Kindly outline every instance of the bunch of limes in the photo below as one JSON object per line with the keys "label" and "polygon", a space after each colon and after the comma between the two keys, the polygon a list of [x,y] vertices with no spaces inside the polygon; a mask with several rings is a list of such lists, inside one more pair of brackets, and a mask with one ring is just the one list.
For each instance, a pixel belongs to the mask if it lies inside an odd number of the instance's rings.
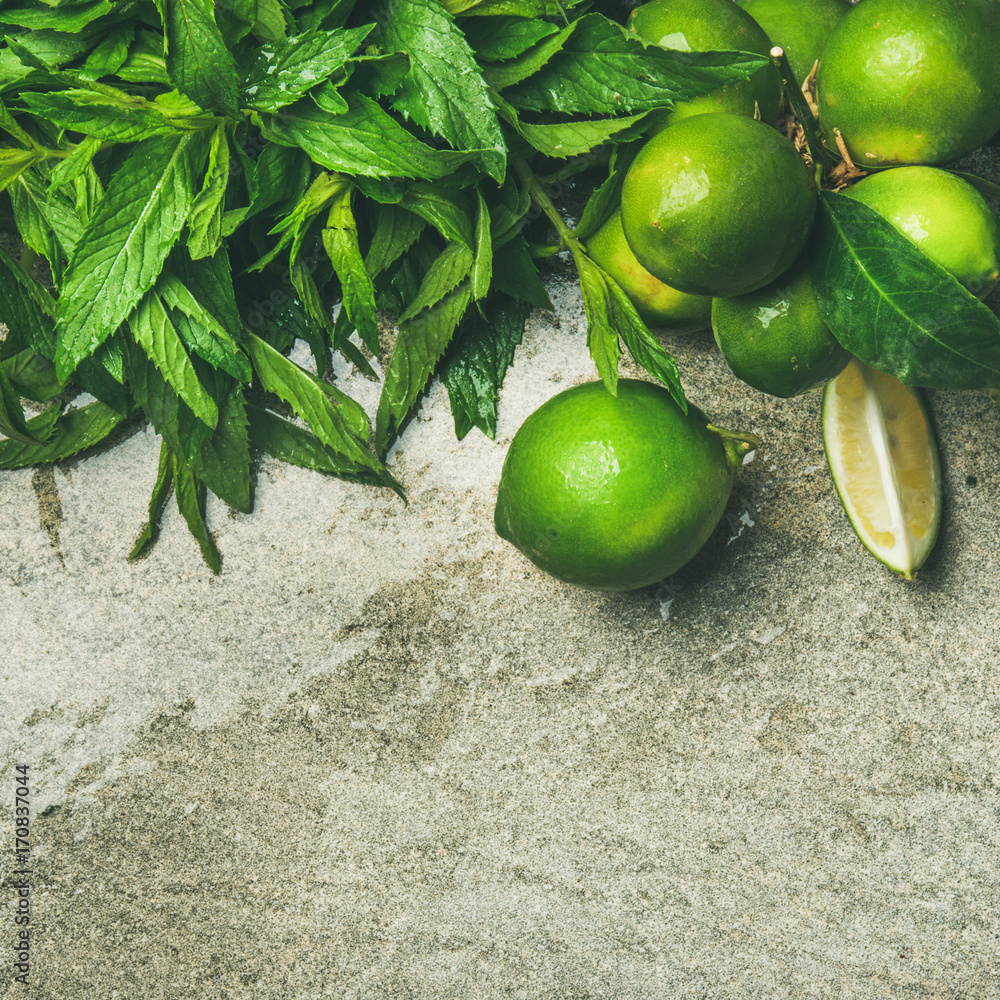
{"label": "bunch of limes", "polygon": [[[786,398],[824,385],[824,442],[840,496],[863,542],[894,571],[910,577],[931,549],[940,515],[939,463],[929,423],[915,391],[854,361],[825,322],[814,293],[809,265],[820,184],[830,183],[778,126],[783,106],[781,78],[771,63],[746,80],[676,106],[637,152],[622,185],[620,208],[588,242],[589,253],[620,285],[649,324],[675,333],[709,326],[735,376],[766,393]],[[799,82],[809,78],[824,142],[855,168],[843,192],[872,208],[977,296],[984,297],[1000,281],[1000,226],[988,202],[970,183],[941,168],[1000,134],[1000,0],[789,0],[653,0],[633,10],[625,27],[647,43],[685,51],[736,50],[767,54],[779,45]],[[712,532],[724,509],[738,462],[750,445],[718,429],[693,405],[684,416],[665,390],[624,381],[616,398],[597,382],[560,394],[531,416],[514,438],[502,475],[496,514],[497,529],[540,567],[564,580],[599,589],[629,589],[660,580],[688,560]]]}

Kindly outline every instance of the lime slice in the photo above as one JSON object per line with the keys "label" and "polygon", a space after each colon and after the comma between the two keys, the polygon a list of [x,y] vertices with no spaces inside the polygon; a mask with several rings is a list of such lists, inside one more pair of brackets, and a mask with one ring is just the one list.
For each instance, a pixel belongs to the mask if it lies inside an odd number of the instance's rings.
{"label": "lime slice", "polygon": [[937,538],[941,509],[941,474],[937,443],[925,408],[918,393],[892,376],[870,368],[853,358],[841,374],[825,386],[822,414],[824,447],[833,479],[852,526],[867,549],[892,571],[909,580],[926,560]]}

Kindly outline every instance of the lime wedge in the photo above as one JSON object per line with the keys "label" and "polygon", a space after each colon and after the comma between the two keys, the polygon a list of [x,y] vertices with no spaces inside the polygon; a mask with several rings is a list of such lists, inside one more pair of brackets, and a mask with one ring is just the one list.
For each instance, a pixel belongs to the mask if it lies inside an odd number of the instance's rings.
{"label": "lime wedge", "polygon": [[941,511],[941,471],[937,445],[927,412],[917,391],[894,378],[852,359],[842,373],[825,386],[822,407],[823,440],[829,467],[843,505],[853,527],[865,547],[890,570],[911,580],[931,551],[937,536]]}

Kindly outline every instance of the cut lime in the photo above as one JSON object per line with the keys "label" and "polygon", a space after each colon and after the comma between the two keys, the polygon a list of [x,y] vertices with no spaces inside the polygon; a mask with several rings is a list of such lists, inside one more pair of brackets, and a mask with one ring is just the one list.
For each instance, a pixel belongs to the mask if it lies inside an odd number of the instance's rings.
{"label": "cut lime", "polygon": [[854,359],[824,390],[822,416],[824,446],[832,477],[852,526],[867,549],[890,570],[911,580],[931,551],[937,536],[941,511],[941,469],[936,440],[924,405],[916,390]]}

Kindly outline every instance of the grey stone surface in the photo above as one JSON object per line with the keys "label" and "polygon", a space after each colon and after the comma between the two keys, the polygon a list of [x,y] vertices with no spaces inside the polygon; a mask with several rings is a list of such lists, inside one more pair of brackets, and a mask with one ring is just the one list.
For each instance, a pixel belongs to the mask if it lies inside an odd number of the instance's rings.
{"label": "grey stone surface", "polygon": [[[1000,995],[1000,416],[984,393],[928,393],[944,457],[946,507],[940,543],[915,582],[897,580],[860,547],[837,501],[820,444],[818,395],[782,402],[747,390],[729,374],[709,335],[671,341],[690,397],[720,424],[754,430],[765,443],[741,473],[726,517],[702,554],[665,584],[625,595],[579,592],[543,576],[492,532],[492,504],[506,446],[524,417],[552,393],[591,376],[581,302],[572,285],[559,285],[554,315],[534,315],[504,390],[498,438],[454,440],[445,393],[437,384],[391,457],[411,501],[274,463],[263,468],[249,517],[210,501],[209,520],[225,559],[222,576],[212,576],[173,509],[149,558],[125,563],[155,476],[158,440],[145,430],[108,453],[51,468],[0,473],[0,689],[4,746],[3,995],[39,998],[344,998],[348,1000],[847,998],[854,1000],[996,1000]],[[26,989],[10,979],[16,890],[10,855],[15,764],[32,770],[31,982]],[[379,388],[344,372],[346,388],[372,409]]]}

